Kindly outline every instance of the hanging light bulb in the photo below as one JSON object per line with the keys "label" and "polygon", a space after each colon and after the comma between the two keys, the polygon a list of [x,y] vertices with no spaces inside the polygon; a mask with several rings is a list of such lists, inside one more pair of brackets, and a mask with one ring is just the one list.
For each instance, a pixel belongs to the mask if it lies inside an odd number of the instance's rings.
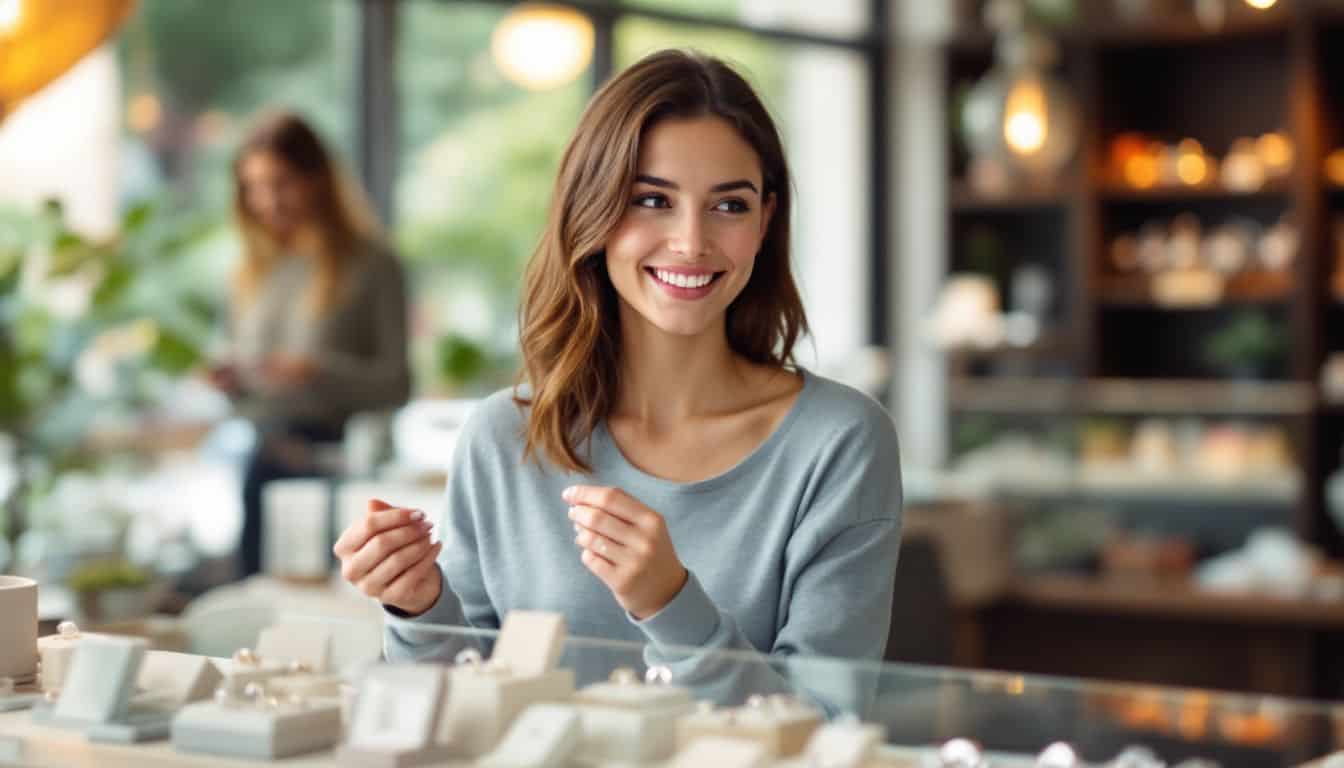
{"label": "hanging light bulb", "polygon": [[1047,114],[1045,92],[1038,80],[1028,77],[1018,81],[1009,92],[1005,104],[1004,127],[1004,138],[1009,148],[1017,154],[1029,156],[1039,152],[1045,144],[1048,136]]}
{"label": "hanging light bulb", "polygon": [[571,8],[544,4],[524,4],[511,11],[497,26],[492,37],[491,51],[497,66],[506,77],[528,89],[543,90],[562,86],[572,81],[588,66],[593,53],[594,33],[591,21],[582,13]]}
{"label": "hanging light bulb", "polygon": [[974,155],[1010,159],[1019,169],[1035,174],[1058,172],[1073,154],[1077,138],[1077,111],[1068,89],[1048,73],[1057,55],[1051,40],[1028,30],[1011,25],[1002,31],[997,47],[998,62],[992,70],[973,86],[967,98],[962,116],[963,137]]}
{"label": "hanging light bulb", "polygon": [[0,36],[6,35],[17,27],[22,17],[22,0],[0,0]]}
{"label": "hanging light bulb", "polygon": [[1276,4],[1277,0],[1245,0],[1246,4],[1255,9],[1260,10],[1266,10],[1272,7]]}

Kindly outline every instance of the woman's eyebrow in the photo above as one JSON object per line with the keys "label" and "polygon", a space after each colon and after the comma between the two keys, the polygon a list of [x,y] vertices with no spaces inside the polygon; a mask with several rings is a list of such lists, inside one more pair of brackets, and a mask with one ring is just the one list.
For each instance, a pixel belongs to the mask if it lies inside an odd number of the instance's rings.
{"label": "woman's eyebrow", "polygon": [[[710,192],[717,193],[746,188],[759,195],[757,188],[750,180],[740,179],[718,184],[711,187]],[[634,180],[654,186],[676,190],[681,189],[675,182],[659,177],[639,173]]]}

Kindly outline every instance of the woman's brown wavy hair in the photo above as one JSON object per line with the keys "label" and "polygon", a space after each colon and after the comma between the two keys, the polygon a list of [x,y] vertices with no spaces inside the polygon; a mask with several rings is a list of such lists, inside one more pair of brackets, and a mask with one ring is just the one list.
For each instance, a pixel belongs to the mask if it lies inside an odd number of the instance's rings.
{"label": "woman's brown wavy hair", "polygon": [[241,174],[242,163],[255,152],[274,155],[297,173],[316,183],[315,215],[321,236],[315,280],[304,299],[312,313],[320,315],[332,306],[341,292],[352,262],[366,254],[368,247],[380,240],[380,224],[361,188],[334,159],[314,129],[300,117],[285,110],[267,113],[253,125],[235,155],[233,207],[242,242],[243,258],[235,278],[234,293],[244,304],[251,301],[269,273],[281,260],[283,251],[247,208]]}
{"label": "woman's brown wavy hair", "polygon": [[521,383],[530,385],[530,394],[515,388],[515,401],[531,408],[525,432],[525,460],[540,453],[567,471],[592,472],[579,450],[615,406],[621,338],[617,297],[605,268],[604,245],[628,209],[642,136],[662,119],[713,116],[725,120],[755,151],[761,163],[765,197],[774,199],[774,210],[748,283],[727,310],[726,331],[730,349],[752,363],[783,367],[792,365],[794,343],[808,330],[804,309],[790,270],[790,178],[778,130],[760,99],[743,77],[719,59],[685,51],[667,50],[649,55],[604,85],[590,101],[563,155],[542,238],[528,265],[520,311]]}

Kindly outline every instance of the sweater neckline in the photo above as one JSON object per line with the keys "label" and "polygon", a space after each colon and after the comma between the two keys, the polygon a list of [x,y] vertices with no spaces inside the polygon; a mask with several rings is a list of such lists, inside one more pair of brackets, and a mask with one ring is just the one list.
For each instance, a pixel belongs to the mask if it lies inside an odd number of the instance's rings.
{"label": "sweater neckline", "polygon": [[622,477],[632,478],[635,484],[649,490],[686,494],[708,492],[735,481],[768,460],[769,456],[785,438],[815,389],[815,377],[802,366],[794,368],[802,378],[802,388],[785,416],[769,435],[739,462],[723,472],[705,479],[689,482],[678,482],[650,474],[630,462],[609,432],[606,420],[602,420],[594,430],[592,438],[596,468],[614,471]]}

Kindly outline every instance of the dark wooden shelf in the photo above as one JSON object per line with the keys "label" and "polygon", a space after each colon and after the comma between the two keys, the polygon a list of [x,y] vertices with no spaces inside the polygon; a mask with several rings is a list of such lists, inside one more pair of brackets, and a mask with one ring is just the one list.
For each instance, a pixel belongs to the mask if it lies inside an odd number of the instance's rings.
{"label": "dark wooden shelf", "polygon": [[1292,276],[1288,273],[1264,271],[1248,271],[1233,276],[1226,282],[1222,297],[1213,303],[1184,305],[1163,303],[1154,299],[1152,288],[1152,276],[1144,274],[1107,276],[1098,281],[1097,302],[1103,309],[1150,309],[1156,311],[1211,311],[1247,305],[1270,306],[1282,305],[1291,300],[1293,291]]}
{"label": "dark wooden shelf", "polygon": [[1053,414],[1063,416],[1093,414],[1271,416],[1299,416],[1309,414],[1317,403],[1313,385],[1292,381],[1232,381],[1177,379],[1092,379],[993,377],[961,377],[949,381],[949,403],[953,410],[968,412]]}
{"label": "dark wooden shelf", "polygon": [[1160,187],[1149,189],[1138,189],[1110,183],[1101,185],[1099,198],[1103,203],[1116,204],[1148,203],[1159,204],[1194,204],[1215,202],[1290,202],[1293,191],[1287,179],[1269,181],[1259,189],[1251,191],[1237,191],[1218,186],[1198,187]]}
{"label": "dark wooden shelf", "polygon": [[974,191],[964,181],[953,184],[951,192],[951,207],[954,212],[969,213],[981,213],[1004,212],[1009,213],[1056,209],[1061,209],[1068,204],[1069,199],[1059,187],[1049,187],[1041,186],[1012,189],[1001,194],[985,194]]}
{"label": "dark wooden shelf", "polygon": [[1344,602],[1281,597],[1262,592],[1225,593],[1202,590],[1187,582],[1137,582],[1129,580],[1057,575],[1020,577],[1007,594],[1009,599],[1051,609],[1091,611],[1103,609],[1108,612],[1165,617],[1178,620],[1200,619],[1233,623],[1278,623],[1312,627],[1344,628]]}

